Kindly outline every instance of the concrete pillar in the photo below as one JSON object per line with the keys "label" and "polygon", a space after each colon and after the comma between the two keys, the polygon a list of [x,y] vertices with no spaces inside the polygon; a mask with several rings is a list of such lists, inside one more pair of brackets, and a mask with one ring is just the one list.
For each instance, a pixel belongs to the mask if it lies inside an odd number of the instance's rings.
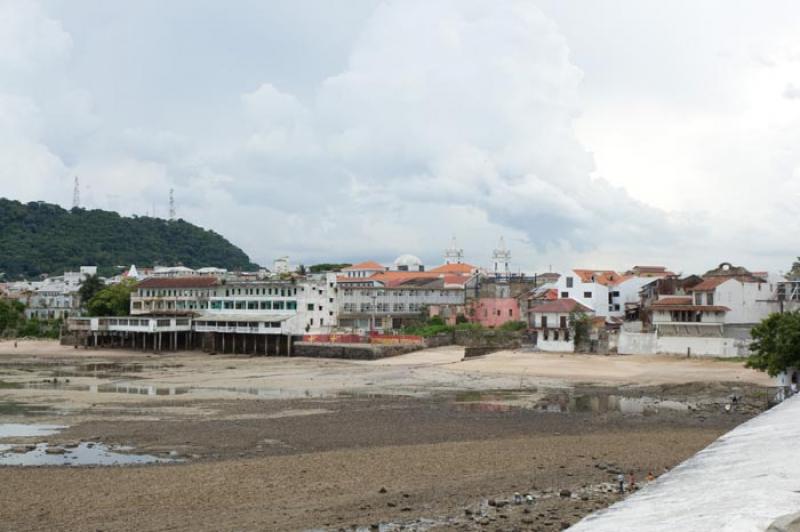
{"label": "concrete pillar", "polygon": [[222,333],[222,353],[225,354],[225,333]]}
{"label": "concrete pillar", "polygon": [[287,356],[291,357],[291,335],[287,335],[286,347],[287,349]]}
{"label": "concrete pillar", "polygon": [[173,334],[173,340],[174,346],[173,346],[175,351],[178,351],[179,347],[178,342],[178,333],[176,330]]}

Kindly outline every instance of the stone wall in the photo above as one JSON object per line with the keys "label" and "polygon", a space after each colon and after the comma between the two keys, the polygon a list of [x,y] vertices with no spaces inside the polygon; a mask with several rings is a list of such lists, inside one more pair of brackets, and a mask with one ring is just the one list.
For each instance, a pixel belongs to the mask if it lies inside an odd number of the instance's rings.
{"label": "stone wall", "polygon": [[485,355],[497,351],[520,348],[524,342],[525,336],[523,332],[517,331],[507,331],[495,329],[484,330],[464,330],[455,332],[455,344],[460,345],[465,347],[465,358]]}
{"label": "stone wall", "polygon": [[422,344],[350,344],[307,342],[296,342],[293,347],[293,355],[298,356],[320,358],[332,358],[358,360],[374,360],[404,354],[425,348]]}

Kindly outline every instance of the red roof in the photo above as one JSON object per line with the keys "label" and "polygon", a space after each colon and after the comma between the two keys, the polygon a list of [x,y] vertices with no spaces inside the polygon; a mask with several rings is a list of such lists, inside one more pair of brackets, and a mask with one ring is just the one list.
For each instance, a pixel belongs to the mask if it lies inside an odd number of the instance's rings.
{"label": "red roof", "polygon": [[382,271],[386,269],[384,266],[374,261],[365,261],[351,266],[343,269],[340,271],[348,271],[369,270],[373,270]]}
{"label": "red roof", "polygon": [[579,276],[582,282],[586,283],[593,282],[591,278],[594,278],[594,282],[606,286],[619,282],[619,278],[622,277],[619,273],[611,270],[574,269],[573,271]]}
{"label": "red roof", "polygon": [[738,275],[734,276],[712,276],[706,278],[698,284],[689,289],[692,291],[713,291],[718,286],[731,279],[736,280],[742,283],[751,282],[765,282],[758,278],[747,276],[741,276]]}
{"label": "red roof", "polygon": [[549,301],[533,307],[529,309],[529,312],[540,313],[569,313],[577,311],[580,312],[593,312],[591,309],[571,298],[565,298],[552,301]]}
{"label": "red roof", "polygon": [[468,264],[460,263],[454,263],[452,264],[447,264],[434,268],[428,271],[435,273],[447,273],[470,274],[476,270],[476,267]]}
{"label": "red roof", "polygon": [[160,278],[155,277],[142,280],[137,286],[137,288],[202,288],[214,286],[218,285],[218,279],[214,277],[200,276],[192,277]]}

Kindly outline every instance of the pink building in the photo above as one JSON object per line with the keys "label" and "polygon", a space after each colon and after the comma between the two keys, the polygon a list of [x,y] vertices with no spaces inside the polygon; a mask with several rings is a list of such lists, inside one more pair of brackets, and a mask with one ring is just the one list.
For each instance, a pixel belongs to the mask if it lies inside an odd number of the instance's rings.
{"label": "pink building", "polygon": [[473,301],[469,311],[468,317],[471,322],[478,323],[485,327],[498,327],[509,321],[521,321],[519,303],[517,299],[509,297],[510,298],[480,298]]}

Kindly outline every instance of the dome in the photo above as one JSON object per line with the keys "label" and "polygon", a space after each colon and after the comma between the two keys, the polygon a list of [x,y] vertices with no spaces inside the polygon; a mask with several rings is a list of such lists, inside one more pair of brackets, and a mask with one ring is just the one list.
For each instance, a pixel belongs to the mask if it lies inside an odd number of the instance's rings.
{"label": "dome", "polygon": [[424,268],[421,259],[413,255],[409,254],[403,254],[395,259],[394,265],[397,270],[406,271],[422,271]]}

